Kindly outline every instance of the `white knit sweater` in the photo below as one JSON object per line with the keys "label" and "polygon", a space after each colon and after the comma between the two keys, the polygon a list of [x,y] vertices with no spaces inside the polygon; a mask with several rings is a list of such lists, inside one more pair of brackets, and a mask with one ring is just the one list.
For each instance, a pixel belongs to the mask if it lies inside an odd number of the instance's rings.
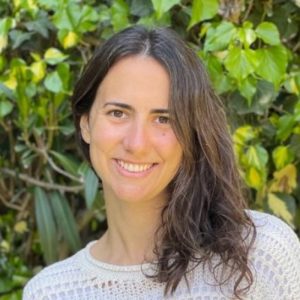
{"label": "white knit sweater", "polygon": [[[148,274],[153,271],[153,266],[149,264],[130,266],[118,266],[97,261],[90,254],[91,242],[83,249],[71,257],[47,267],[29,281],[24,290],[23,300],[73,300],[126,299],[152,300],[165,299],[163,295],[164,285],[145,277],[144,273]],[[248,211],[257,228],[257,236],[255,244],[251,252],[250,259],[255,281],[247,295],[243,296],[243,299],[264,300],[300,300],[300,244],[297,236],[285,223],[273,216],[263,213],[252,211]],[[224,285],[221,289],[215,283],[213,276],[206,267],[199,266],[188,275],[190,286],[189,290],[183,280],[173,295],[167,299],[208,300],[222,300],[231,299],[233,283]]]}

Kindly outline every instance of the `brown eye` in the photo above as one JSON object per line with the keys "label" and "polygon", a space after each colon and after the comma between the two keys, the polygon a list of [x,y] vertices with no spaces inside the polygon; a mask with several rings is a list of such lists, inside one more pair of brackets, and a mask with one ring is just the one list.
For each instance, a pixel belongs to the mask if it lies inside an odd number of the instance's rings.
{"label": "brown eye", "polygon": [[110,111],[107,113],[113,117],[118,118],[124,118],[125,115],[123,111],[119,110],[113,110],[111,111]]}
{"label": "brown eye", "polygon": [[157,121],[158,123],[163,124],[168,124],[169,122],[169,117],[167,116],[158,116]]}

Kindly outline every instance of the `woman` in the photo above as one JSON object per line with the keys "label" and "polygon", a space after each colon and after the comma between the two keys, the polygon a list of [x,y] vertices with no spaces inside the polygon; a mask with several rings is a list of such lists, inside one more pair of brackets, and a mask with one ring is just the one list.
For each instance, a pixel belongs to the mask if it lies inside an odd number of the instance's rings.
{"label": "woman", "polygon": [[104,235],[70,258],[47,267],[29,282],[24,291],[24,300],[45,299],[270,299],[300,299],[300,247],[298,239],[291,229],[277,218],[263,213],[247,211],[241,189],[239,177],[223,110],[217,97],[211,87],[203,66],[194,52],[181,41],[176,34],[166,28],[149,30],[137,26],[125,30],[113,36],[96,51],[76,86],[73,98],[73,113],[79,140],[84,154],[102,182],[107,213],[108,229]]}

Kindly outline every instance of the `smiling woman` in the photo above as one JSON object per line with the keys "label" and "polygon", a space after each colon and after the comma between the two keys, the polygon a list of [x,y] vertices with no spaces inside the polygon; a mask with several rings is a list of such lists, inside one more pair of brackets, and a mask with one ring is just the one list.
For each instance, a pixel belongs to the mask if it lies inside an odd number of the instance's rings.
{"label": "smiling woman", "polygon": [[125,57],[112,66],[98,88],[93,104],[89,113],[82,116],[80,120],[80,127],[83,140],[89,145],[89,156],[93,167],[101,179],[107,206],[112,202],[116,205],[120,205],[121,201],[155,201],[158,207],[162,207],[166,204],[167,198],[165,191],[167,186],[175,176],[180,164],[182,153],[181,147],[168,120],[168,110],[170,82],[168,73],[163,66],[151,57],[142,54]]}
{"label": "smiling woman", "polygon": [[204,68],[196,54],[172,31],[162,28],[149,30],[138,26],[129,28],[113,36],[96,51],[75,88],[73,99],[73,113],[79,141],[85,156],[98,175],[102,183],[107,213],[108,228],[105,234],[68,259],[45,268],[28,283],[24,292],[24,300],[47,299],[216,299],[300,299],[300,247],[298,239],[291,229],[277,218],[261,213],[247,210],[241,187],[225,116],[221,103],[211,87]]}

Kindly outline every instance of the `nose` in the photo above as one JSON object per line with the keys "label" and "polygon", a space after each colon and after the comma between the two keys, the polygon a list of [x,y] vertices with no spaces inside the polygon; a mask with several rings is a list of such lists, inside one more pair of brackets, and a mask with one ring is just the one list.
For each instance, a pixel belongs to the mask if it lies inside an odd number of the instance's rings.
{"label": "nose", "polygon": [[146,152],[149,145],[149,140],[147,127],[145,123],[141,121],[136,120],[130,124],[124,137],[123,142],[125,150],[130,153],[136,155],[140,154],[144,154]]}

